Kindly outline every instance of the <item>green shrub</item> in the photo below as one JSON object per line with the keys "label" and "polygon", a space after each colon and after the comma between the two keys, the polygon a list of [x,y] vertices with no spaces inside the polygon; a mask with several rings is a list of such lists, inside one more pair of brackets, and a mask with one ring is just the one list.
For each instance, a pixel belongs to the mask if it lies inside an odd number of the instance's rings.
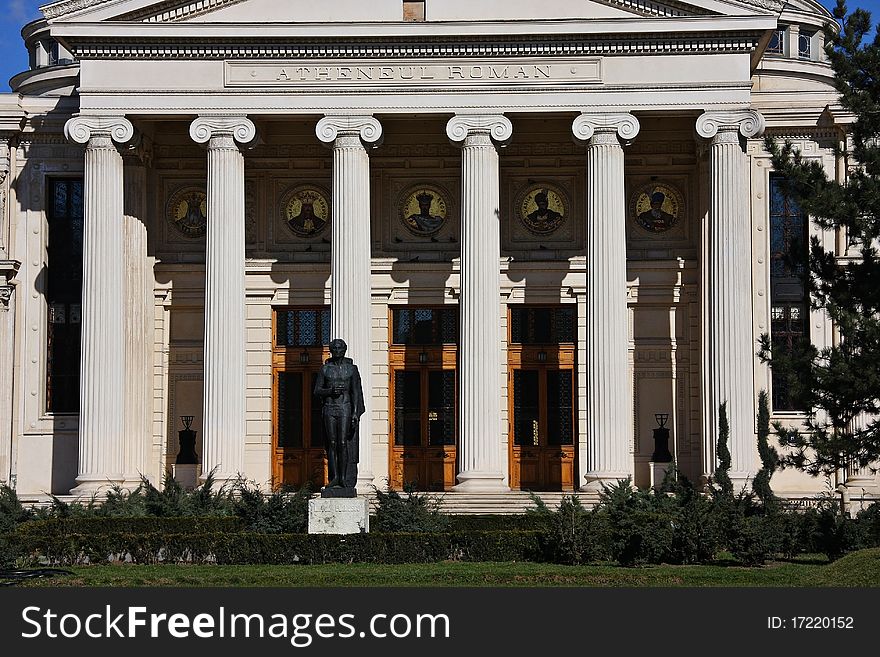
{"label": "green shrub", "polygon": [[392,489],[387,492],[376,489],[377,502],[375,514],[374,530],[380,532],[440,532],[448,529],[448,518],[440,512],[441,501],[437,499],[432,499],[428,494],[415,492],[412,488],[406,488],[404,497]]}
{"label": "green shrub", "polygon": [[532,495],[532,499],[536,506],[527,517],[531,517],[536,526],[542,526],[542,550],[545,559],[555,563],[576,565],[604,560],[609,558],[607,525],[604,518],[594,511],[586,510],[576,496],[564,496],[558,508],[554,510],[549,509],[538,496]]}
{"label": "green shrub", "polygon": [[838,512],[834,505],[827,505],[819,509],[818,516],[816,543],[819,551],[825,553],[832,562],[850,552],[869,546],[869,533],[867,529],[867,523],[861,523],[857,520],[842,516]]}
{"label": "green shrub", "polygon": [[232,506],[235,516],[243,522],[247,531],[262,533],[284,533],[289,534],[306,532],[308,525],[308,501],[311,495],[310,487],[306,487],[294,492],[279,491],[267,494],[256,488],[239,487],[237,496],[234,500]]}
{"label": "green shrub", "polygon": [[34,512],[23,507],[17,495],[15,490],[4,484],[0,486],[0,534],[10,531],[19,524],[31,519],[34,515]]}
{"label": "green shrub", "polygon": [[697,494],[677,499],[679,505],[671,520],[673,529],[672,542],[668,556],[669,562],[679,564],[703,564],[713,561],[722,543],[720,522],[711,501]]}
{"label": "green shrub", "polygon": [[764,564],[767,560],[780,551],[781,542],[778,519],[774,516],[752,515],[742,515],[731,520],[729,536],[728,549],[738,561],[747,566],[756,566]]}
{"label": "green shrub", "polygon": [[873,502],[870,506],[863,510],[858,512],[856,516],[859,524],[863,526],[863,537],[867,547],[880,547],[880,502]]}

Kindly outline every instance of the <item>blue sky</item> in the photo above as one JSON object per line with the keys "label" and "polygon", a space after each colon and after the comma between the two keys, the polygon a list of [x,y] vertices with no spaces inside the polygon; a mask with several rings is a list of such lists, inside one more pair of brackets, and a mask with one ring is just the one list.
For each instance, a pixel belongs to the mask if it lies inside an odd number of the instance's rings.
{"label": "blue sky", "polygon": [[[51,0],[1,0],[2,4],[2,15],[0,15],[0,70],[0,92],[8,91],[8,80],[15,74],[27,68],[27,54],[20,36],[21,27],[29,21],[39,17],[38,6],[46,4]],[[880,0],[848,0],[847,4],[851,9],[859,6],[871,11],[875,17],[880,17]],[[837,0],[821,0],[827,6],[834,6]]]}

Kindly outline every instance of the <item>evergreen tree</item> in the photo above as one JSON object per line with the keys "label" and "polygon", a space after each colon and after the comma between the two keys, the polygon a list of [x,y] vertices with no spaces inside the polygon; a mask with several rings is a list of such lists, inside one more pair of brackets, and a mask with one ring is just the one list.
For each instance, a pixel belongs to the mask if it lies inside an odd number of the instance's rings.
{"label": "evergreen tree", "polygon": [[840,24],[839,33],[826,33],[826,49],[834,72],[841,105],[857,116],[852,128],[852,158],[857,164],[844,185],[828,178],[819,161],[805,161],[789,142],[781,146],[768,137],[766,144],[773,156],[774,167],[786,177],[785,191],[821,230],[839,231],[846,237],[847,257],[841,258],[831,251],[826,251],[815,237],[811,240],[808,271],[805,282],[814,308],[825,310],[837,329],[841,340],[835,346],[818,349],[804,339],[790,348],[773,345],[768,335],[762,336],[760,356],[791,382],[793,397],[810,409],[803,429],[775,428],[785,450],[779,461],[781,467],[795,467],[814,475],[831,474],[856,462],[861,468],[880,458],[880,423],[875,417],[865,427],[855,428],[853,420],[863,413],[870,417],[880,413],[880,260],[877,247],[880,242],[880,28],[871,39],[867,38],[871,23],[870,13],[858,8],[850,14],[843,0],[839,0],[834,13]]}
{"label": "evergreen tree", "polygon": [[762,465],[752,482],[753,491],[763,505],[765,512],[773,510],[777,502],[770,485],[771,477],[778,466],[779,458],[777,450],[769,444],[770,424],[769,402],[767,392],[763,390],[759,393],[757,422],[758,438],[758,450]]}
{"label": "evergreen tree", "polygon": [[726,408],[728,403],[724,402],[719,409],[719,434],[716,446],[717,466],[715,470],[713,478],[719,489],[718,493],[721,499],[728,500],[732,500],[734,494],[732,481],[729,476],[729,471],[731,467],[731,455],[728,447],[729,437],[729,426]]}

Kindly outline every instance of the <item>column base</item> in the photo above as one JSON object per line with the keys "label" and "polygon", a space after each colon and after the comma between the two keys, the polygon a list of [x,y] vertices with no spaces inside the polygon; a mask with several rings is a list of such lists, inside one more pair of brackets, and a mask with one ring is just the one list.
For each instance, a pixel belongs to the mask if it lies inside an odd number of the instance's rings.
{"label": "column base", "polygon": [[[216,492],[222,488],[230,489],[237,484],[245,481],[243,476],[239,473],[220,473],[214,472],[212,490]],[[198,477],[196,485],[201,486],[206,482],[207,478],[211,473],[206,473],[202,471]]]}
{"label": "column base", "polygon": [[845,485],[854,494],[860,494],[863,490],[867,493],[873,493],[877,492],[878,486],[877,480],[872,476],[860,476],[862,475],[848,478]]}
{"label": "column base", "polygon": [[76,497],[84,497],[88,498],[105,496],[108,491],[118,487],[124,487],[124,482],[121,476],[115,479],[109,478],[84,478],[76,477],[77,486],[70,490],[70,495]]}
{"label": "column base", "polygon": [[479,472],[469,472],[467,473],[460,473],[457,477],[459,483],[450,489],[457,492],[507,492],[511,489],[504,482],[504,477],[502,473]]}
{"label": "column base", "polygon": [[585,483],[581,486],[580,491],[590,493],[602,493],[606,486],[611,486],[632,477],[632,473],[623,472],[618,473],[589,473],[585,475]]}
{"label": "column base", "polygon": [[734,495],[738,495],[744,491],[747,493],[751,492],[752,488],[751,486],[754,475],[753,473],[743,472],[730,472],[729,476],[733,486]]}
{"label": "column base", "polygon": [[358,495],[365,495],[371,492],[375,485],[374,478],[371,473],[358,473],[358,476],[355,487]]}

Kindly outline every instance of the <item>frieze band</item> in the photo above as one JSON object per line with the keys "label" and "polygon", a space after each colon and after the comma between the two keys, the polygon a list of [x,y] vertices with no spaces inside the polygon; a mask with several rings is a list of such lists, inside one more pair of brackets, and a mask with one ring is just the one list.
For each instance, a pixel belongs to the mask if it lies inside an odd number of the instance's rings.
{"label": "frieze band", "polygon": [[397,85],[416,86],[458,85],[464,83],[490,85],[506,83],[523,84],[602,83],[601,59],[589,59],[556,60],[552,64],[539,60],[518,60],[471,61],[453,64],[424,61],[404,65],[393,61],[328,60],[315,62],[310,60],[277,62],[234,61],[225,63],[225,85],[229,87],[287,87],[324,85],[345,86]]}

